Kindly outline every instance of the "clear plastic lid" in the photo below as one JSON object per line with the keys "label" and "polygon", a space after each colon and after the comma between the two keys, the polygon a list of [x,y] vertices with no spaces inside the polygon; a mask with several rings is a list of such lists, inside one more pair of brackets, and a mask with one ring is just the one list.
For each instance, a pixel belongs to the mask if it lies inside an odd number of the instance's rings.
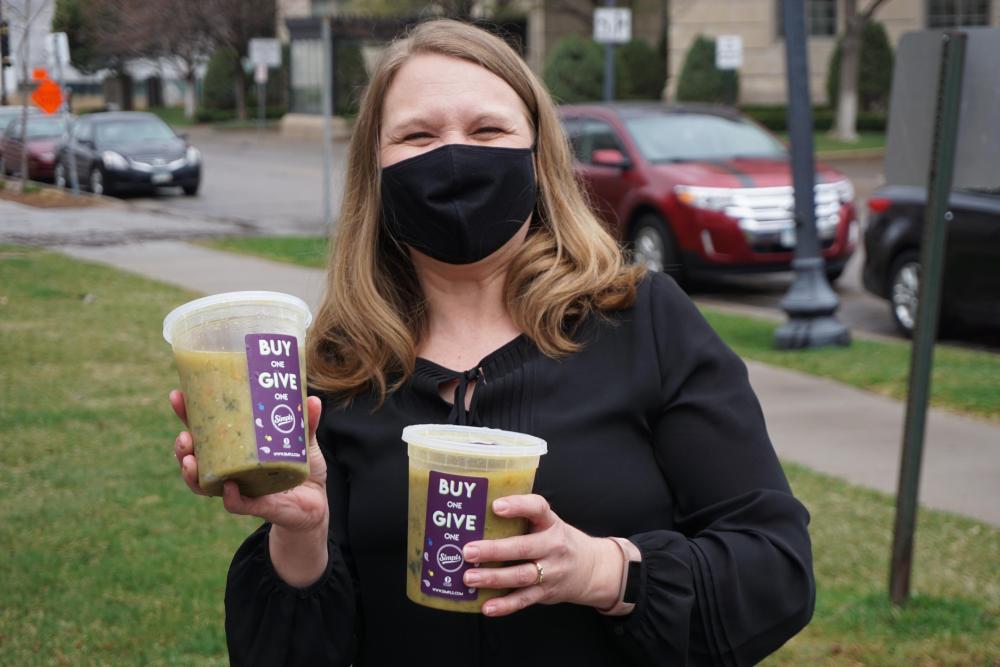
{"label": "clear plastic lid", "polygon": [[163,337],[169,343],[173,343],[175,327],[182,321],[189,325],[225,319],[236,309],[244,310],[248,307],[276,307],[287,310],[292,310],[300,318],[303,332],[312,323],[312,315],[307,305],[302,299],[285,293],[265,291],[239,291],[217,294],[197,299],[186,303],[172,310],[165,318],[163,324]]}
{"label": "clear plastic lid", "polygon": [[425,424],[408,426],[403,429],[402,438],[407,443],[443,452],[478,456],[499,457],[541,456],[547,452],[547,444],[545,440],[526,434],[498,429],[453,425]]}

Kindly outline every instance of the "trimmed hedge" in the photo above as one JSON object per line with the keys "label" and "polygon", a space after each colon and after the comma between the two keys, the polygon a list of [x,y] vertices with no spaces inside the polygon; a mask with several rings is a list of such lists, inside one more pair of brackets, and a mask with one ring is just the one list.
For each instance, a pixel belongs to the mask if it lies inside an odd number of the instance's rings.
{"label": "trimmed hedge", "polygon": [[231,110],[235,108],[235,91],[236,69],[239,65],[237,54],[232,49],[225,47],[219,47],[213,53],[209,60],[203,83],[203,91],[201,105],[205,110]]}
{"label": "trimmed hedge", "polygon": [[[745,106],[740,108],[741,112],[755,120],[770,130],[776,132],[784,132],[788,131],[787,122],[787,106]],[[887,125],[887,114],[880,112],[859,112],[857,122],[857,130],[868,132],[885,132]],[[813,107],[813,121],[814,129],[818,131],[828,131],[832,129],[835,118],[835,110],[825,107]]]}
{"label": "trimmed hedge", "polygon": [[[559,40],[550,52],[544,68],[543,79],[557,103],[579,103],[603,100],[604,63],[604,47],[590,39],[575,35],[570,35]],[[615,100],[660,100],[666,79],[665,60],[647,43],[637,38],[615,49]]]}
{"label": "trimmed hedge", "polygon": [[666,59],[642,39],[634,39],[616,49],[616,60],[620,61],[623,77],[617,86],[617,98],[625,100],[661,100],[666,79]]}
{"label": "trimmed hedge", "polygon": [[[569,35],[559,40],[549,53],[543,72],[543,78],[552,96],[557,103],[575,103],[596,101],[603,99],[603,79],[604,63],[603,48],[590,39],[575,35]],[[621,80],[621,59],[616,59],[616,79]]]}
{"label": "trimmed hedge", "polygon": [[704,102],[735,105],[739,97],[739,75],[737,70],[720,70],[715,67],[715,40],[700,34],[694,41],[686,54],[679,78],[676,96],[677,101]]}

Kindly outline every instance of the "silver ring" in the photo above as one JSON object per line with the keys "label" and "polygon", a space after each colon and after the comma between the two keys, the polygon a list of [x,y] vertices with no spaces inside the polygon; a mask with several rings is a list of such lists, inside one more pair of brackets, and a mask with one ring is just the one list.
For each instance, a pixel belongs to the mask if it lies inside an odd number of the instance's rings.
{"label": "silver ring", "polygon": [[545,574],[543,566],[537,561],[532,561],[537,570],[537,579],[534,585],[541,585],[544,580],[544,574]]}

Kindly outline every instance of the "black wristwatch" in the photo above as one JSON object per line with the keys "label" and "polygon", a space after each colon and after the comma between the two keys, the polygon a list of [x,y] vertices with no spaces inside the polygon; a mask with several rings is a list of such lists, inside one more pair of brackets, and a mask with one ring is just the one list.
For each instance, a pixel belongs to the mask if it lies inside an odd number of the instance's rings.
{"label": "black wristwatch", "polygon": [[641,571],[641,562],[629,560],[627,564],[627,571],[625,583],[621,601],[628,604],[634,604],[638,601],[639,595]]}

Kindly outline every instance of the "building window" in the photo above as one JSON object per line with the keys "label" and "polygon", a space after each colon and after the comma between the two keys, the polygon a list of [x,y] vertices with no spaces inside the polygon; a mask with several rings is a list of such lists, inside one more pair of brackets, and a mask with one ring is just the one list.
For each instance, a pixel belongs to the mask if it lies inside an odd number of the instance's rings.
{"label": "building window", "polygon": [[[806,14],[806,28],[808,36],[824,36],[831,37],[837,35],[837,0],[806,0],[805,10]],[[783,0],[777,0],[775,4],[776,8],[778,36],[784,39],[784,29]]]}
{"label": "building window", "polygon": [[949,28],[967,26],[990,26],[991,0],[927,0],[927,28]]}
{"label": "building window", "polygon": [[291,93],[290,108],[293,113],[322,113],[323,53],[322,43],[317,39],[294,39],[291,43],[291,61],[290,65],[291,81]]}

